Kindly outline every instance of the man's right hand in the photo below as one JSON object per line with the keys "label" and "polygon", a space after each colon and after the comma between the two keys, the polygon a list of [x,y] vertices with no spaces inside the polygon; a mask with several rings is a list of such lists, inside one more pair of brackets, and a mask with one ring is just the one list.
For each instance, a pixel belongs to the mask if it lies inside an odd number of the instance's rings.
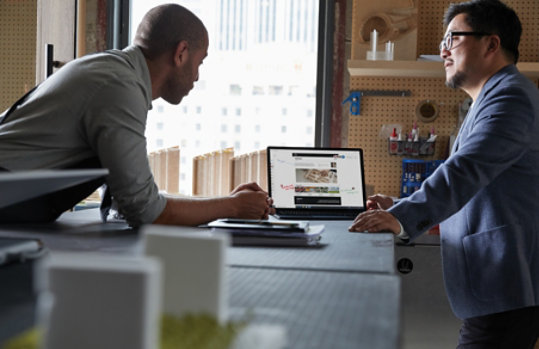
{"label": "man's right hand", "polygon": [[274,210],[271,207],[272,200],[270,199],[265,191],[242,190],[231,194],[233,204],[236,218],[253,219],[267,219],[269,214],[272,214]]}
{"label": "man's right hand", "polygon": [[392,197],[386,195],[380,194],[376,194],[367,198],[367,209],[369,210],[380,209],[386,210],[392,206],[394,202],[393,201]]}

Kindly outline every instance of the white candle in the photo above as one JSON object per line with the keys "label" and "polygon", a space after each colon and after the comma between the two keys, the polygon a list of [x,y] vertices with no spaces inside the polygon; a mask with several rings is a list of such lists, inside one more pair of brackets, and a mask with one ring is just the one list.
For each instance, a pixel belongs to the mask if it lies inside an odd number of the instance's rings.
{"label": "white candle", "polygon": [[377,47],[377,39],[378,33],[375,28],[371,33],[371,50],[373,53],[373,57],[377,56],[376,55]]}
{"label": "white candle", "polygon": [[393,60],[394,56],[394,43],[390,41],[389,41],[387,42],[386,43],[386,50],[385,52],[386,60]]}

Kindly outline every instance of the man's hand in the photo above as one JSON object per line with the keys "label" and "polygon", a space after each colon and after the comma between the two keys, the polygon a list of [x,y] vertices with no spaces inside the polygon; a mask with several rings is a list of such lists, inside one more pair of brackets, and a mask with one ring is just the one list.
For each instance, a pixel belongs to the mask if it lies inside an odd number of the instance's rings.
{"label": "man's hand", "polygon": [[232,191],[230,195],[236,199],[234,201],[237,206],[235,208],[237,213],[236,216],[240,218],[251,219],[267,219],[269,215],[275,213],[275,209],[272,207],[273,201],[263,189],[255,182],[250,182],[252,183],[241,184]]}
{"label": "man's hand", "polygon": [[247,190],[252,191],[260,191],[265,193],[265,191],[255,182],[249,182],[251,183],[246,183],[238,185],[230,194],[231,195],[235,194],[241,191]]}
{"label": "man's hand", "polygon": [[260,191],[242,190],[230,196],[234,199],[232,202],[234,207],[235,217],[249,219],[267,219],[270,210],[267,193]]}
{"label": "man's hand", "polygon": [[389,196],[381,194],[377,194],[367,198],[367,208],[368,210],[379,209],[386,210],[393,205],[393,199]]}
{"label": "man's hand", "polygon": [[349,232],[373,232],[390,231],[395,234],[399,234],[401,229],[398,220],[390,213],[386,211],[379,209],[371,209],[358,215],[351,226],[349,228]]}

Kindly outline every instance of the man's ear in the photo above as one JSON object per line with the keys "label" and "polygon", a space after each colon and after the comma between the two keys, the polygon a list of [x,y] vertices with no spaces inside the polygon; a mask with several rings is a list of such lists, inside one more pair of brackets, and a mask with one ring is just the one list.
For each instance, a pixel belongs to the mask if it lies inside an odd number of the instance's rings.
{"label": "man's ear", "polygon": [[174,65],[179,66],[186,62],[188,57],[189,51],[189,46],[187,41],[183,40],[177,44],[177,45],[175,49],[173,58],[174,62]]}
{"label": "man's ear", "polygon": [[490,35],[488,39],[488,51],[490,52],[494,52],[500,49],[501,47],[501,41],[498,35]]}

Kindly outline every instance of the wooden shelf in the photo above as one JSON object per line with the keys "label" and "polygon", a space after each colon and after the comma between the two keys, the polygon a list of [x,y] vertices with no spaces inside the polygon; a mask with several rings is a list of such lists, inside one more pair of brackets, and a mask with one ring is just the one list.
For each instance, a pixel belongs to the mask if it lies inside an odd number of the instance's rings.
{"label": "wooden shelf", "polygon": [[[348,68],[349,72],[352,77],[424,77],[445,78],[445,73],[442,62],[428,61],[378,61],[356,60],[348,60]],[[539,78],[539,63],[535,62],[522,62],[517,64],[517,68],[525,75],[531,78]]]}
{"label": "wooden shelf", "polygon": [[356,60],[348,60],[348,69],[351,76],[374,77],[445,77],[445,73],[441,62],[425,61],[378,61]]}
{"label": "wooden shelf", "polygon": [[539,63],[535,62],[519,62],[521,63],[517,63],[517,67],[519,70],[521,72],[528,77],[536,79],[539,78]]}

